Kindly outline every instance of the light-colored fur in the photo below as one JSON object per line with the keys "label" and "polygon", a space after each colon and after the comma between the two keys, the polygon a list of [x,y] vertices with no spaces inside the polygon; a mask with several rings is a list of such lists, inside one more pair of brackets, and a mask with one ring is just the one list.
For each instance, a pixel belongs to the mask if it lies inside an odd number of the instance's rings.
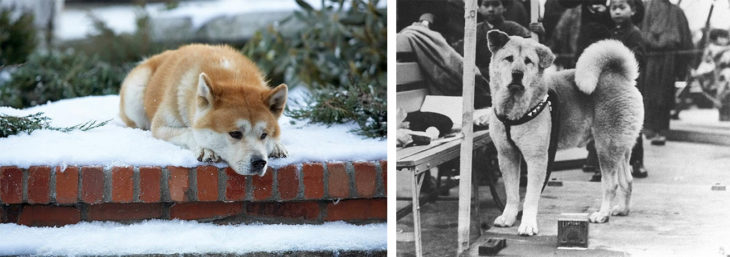
{"label": "light-colored fur", "polygon": [[268,157],[284,157],[288,154],[279,141],[280,131],[278,120],[285,106],[287,94],[287,86],[282,84],[273,89],[268,86],[263,76],[254,63],[230,47],[194,44],[161,53],[143,61],[129,73],[123,82],[120,92],[120,116],[127,126],[151,130],[153,136],[193,150],[200,161],[226,161],[235,172],[245,175],[264,174],[266,170]]}
{"label": "light-colored fur", "polygon": [[[644,113],[641,95],[634,86],[638,71],[638,67],[632,53],[618,41],[601,41],[588,47],[578,61],[577,70],[567,70],[545,75],[544,70],[552,64],[554,57],[549,48],[531,40],[518,37],[509,37],[500,31],[490,31],[488,35],[489,49],[493,54],[490,66],[490,85],[493,107],[497,115],[513,120],[519,119],[545,96],[550,87],[559,94],[560,128],[558,150],[583,146],[593,139],[596,144],[602,175],[603,199],[599,210],[590,215],[590,222],[607,222],[609,215],[628,215],[632,178],[630,173],[629,158],[632,147],[641,128]],[[537,211],[542,185],[545,180],[551,127],[553,123],[550,113],[547,109],[529,122],[511,127],[512,139],[519,149],[512,146],[506,137],[505,126],[498,120],[493,112],[489,113],[490,134],[498,151],[498,160],[505,184],[507,200],[504,212],[493,221],[496,226],[511,226],[515,223],[520,204],[519,183],[521,153],[526,161],[528,169],[528,182],[524,202],[522,221],[518,229],[519,235],[533,235],[538,234]],[[618,193],[616,204],[611,210],[611,202]],[[513,74],[523,73],[521,78]]]}

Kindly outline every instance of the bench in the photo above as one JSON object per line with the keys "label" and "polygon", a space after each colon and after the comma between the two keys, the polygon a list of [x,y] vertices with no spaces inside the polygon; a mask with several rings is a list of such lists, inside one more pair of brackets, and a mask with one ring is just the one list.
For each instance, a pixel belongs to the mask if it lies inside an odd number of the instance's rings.
{"label": "bench", "polygon": [[[422,256],[421,236],[420,205],[421,199],[419,194],[428,170],[438,174],[438,166],[448,161],[459,158],[462,138],[438,143],[433,143],[429,145],[414,146],[397,149],[397,170],[404,175],[411,177],[411,205],[414,221],[414,239],[416,246],[416,256]],[[397,66],[396,90],[397,94],[397,108],[402,109],[407,113],[418,111],[421,107],[426,97],[430,92],[426,86],[428,82],[417,63],[410,45],[405,37],[399,34],[396,36]],[[474,150],[491,144],[491,139],[487,130],[474,132]],[[409,214],[408,207],[398,210],[398,219]],[[433,197],[427,197],[431,200],[435,200],[438,192],[434,192]],[[496,188],[492,186],[493,196]],[[479,213],[475,208],[474,213]]]}

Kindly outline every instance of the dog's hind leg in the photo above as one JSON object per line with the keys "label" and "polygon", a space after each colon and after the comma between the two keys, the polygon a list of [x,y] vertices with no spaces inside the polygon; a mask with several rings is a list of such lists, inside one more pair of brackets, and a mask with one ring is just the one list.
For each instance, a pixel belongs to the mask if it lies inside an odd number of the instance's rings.
{"label": "dog's hind leg", "polygon": [[618,190],[616,197],[616,204],[611,211],[611,215],[618,216],[625,216],[629,214],[629,207],[632,190],[632,182],[633,178],[631,174],[631,169],[630,165],[628,161],[631,155],[629,150],[621,162],[619,166],[620,168],[617,173]]}
{"label": "dog's hind leg", "polygon": [[619,178],[626,175],[622,174],[628,163],[625,146],[612,145],[612,139],[596,137],[596,146],[599,159],[599,163],[602,175],[602,200],[600,208],[597,212],[592,213],[589,218],[590,221],[596,223],[601,223],[608,222],[610,213],[611,203],[615,197],[619,186]]}
{"label": "dog's hind leg", "polygon": [[496,227],[509,227],[514,225],[519,211],[520,199],[519,187],[521,155],[510,146],[501,146],[496,142],[498,148],[503,148],[498,151],[498,160],[504,183],[506,192],[506,203],[502,215],[496,218],[493,223]]}
{"label": "dog's hind leg", "polygon": [[150,129],[150,120],[146,117],[143,102],[144,104],[144,92],[151,74],[151,69],[146,66],[139,66],[131,71],[126,77],[123,82],[120,91],[120,106],[119,113],[120,117],[128,127],[134,127],[144,129]]}

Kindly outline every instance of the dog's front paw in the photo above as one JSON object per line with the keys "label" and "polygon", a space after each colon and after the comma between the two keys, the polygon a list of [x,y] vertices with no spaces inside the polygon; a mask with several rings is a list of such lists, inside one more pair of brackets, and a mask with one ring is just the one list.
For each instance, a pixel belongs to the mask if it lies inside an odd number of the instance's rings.
{"label": "dog's front paw", "polygon": [[217,162],[221,161],[221,158],[211,150],[206,148],[200,148],[198,152],[199,152],[197,159],[198,161],[205,162]]}
{"label": "dog's front paw", "polygon": [[288,156],[288,153],[284,146],[279,142],[276,142],[273,150],[270,154],[269,157],[278,158],[283,158]]}
{"label": "dog's front paw", "polygon": [[617,205],[613,207],[611,213],[612,216],[627,216],[629,213],[629,208],[622,206]]}
{"label": "dog's front paw", "polygon": [[522,236],[530,236],[535,235],[538,233],[538,229],[537,222],[535,219],[528,219],[530,220],[523,219],[518,229],[518,234]]}
{"label": "dog's front paw", "polygon": [[608,213],[596,212],[595,212],[591,214],[589,218],[589,221],[593,223],[604,223],[609,221],[609,218]]}
{"label": "dog's front paw", "polygon": [[496,218],[493,223],[495,225],[493,226],[502,227],[510,227],[515,224],[516,218],[515,216],[511,216],[505,215],[503,214]]}

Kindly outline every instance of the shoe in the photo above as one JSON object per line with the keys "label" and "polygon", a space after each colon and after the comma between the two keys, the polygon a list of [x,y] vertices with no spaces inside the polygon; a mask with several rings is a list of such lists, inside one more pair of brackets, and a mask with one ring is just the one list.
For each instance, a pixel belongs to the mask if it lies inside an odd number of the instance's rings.
{"label": "shoe", "polygon": [[634,178],[645,178],[648,176],[648,172],[642,164],[635,164],[637,165],[632,165],[632,173],[631,173]]}
{"label": "shoe", "polygon": [[651,144],[653,145],[662,146],[666,144],[666,137],[661,135],[659,135],[651,139]]}
{"label": "shoe", "polygon": [[589,181],[592,182],[600,182],[602,177],[600,172],[595,172]]}

